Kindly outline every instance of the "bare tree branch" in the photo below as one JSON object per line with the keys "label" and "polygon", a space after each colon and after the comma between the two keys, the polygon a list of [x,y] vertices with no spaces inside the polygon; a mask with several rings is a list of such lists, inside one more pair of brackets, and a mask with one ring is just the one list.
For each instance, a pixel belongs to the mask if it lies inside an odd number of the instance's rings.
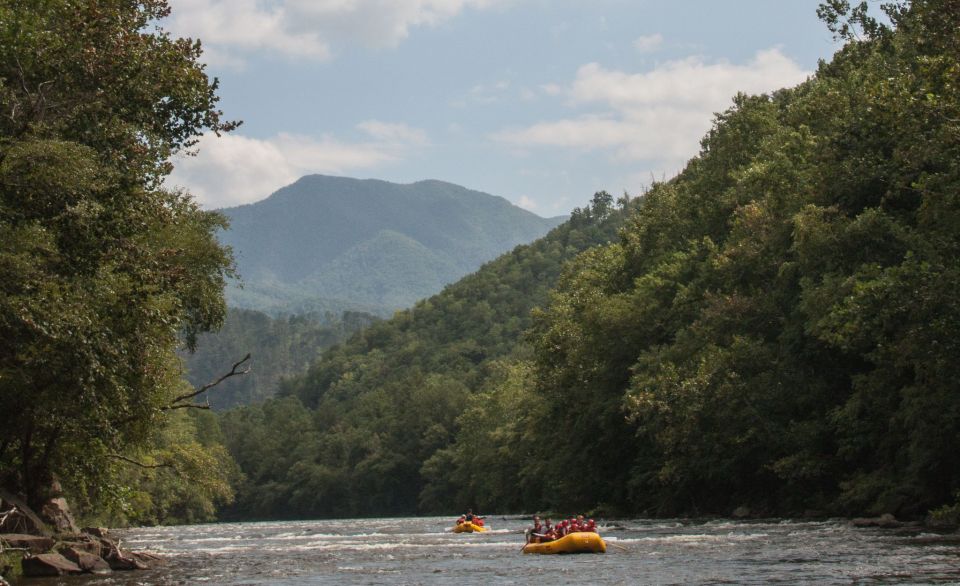
{"label": "bare tree branch", "polygon": [[182,404],[173,404],[163,407],[163,410],[167,411],[172,410],[189,408],[196,409],[201,409],[208,410],[212,407],[207,403],[201,404],[187,403]]}
{"label": "bare tree branch", "polygon": [[15,505],[10,510],[3,512],[0,516],[0,526],[3,526],[6,522],[7,518],[16,513],[18,509]]}
{"label": "bare tree branch", "polygon": [[111,453],[107,455],[112,458],[124,461],[142,468],[150,469],[165,468],[170,468],[176,470],[176,467],[172,464],[168,463],[152,464],[146,464],[116,453]]}
{"label": "bare tree branch", "polygon": [[[217,385],[230,377],[244,375],[249,373],[251,369],[249,366],[241,370],[238,370],[241,365],[251,358],[249,352],[245,357],[233,365],[232,369],[227,373],[223,375],[216,380],[206,384],[198,389],[186,394],[177,397],[167,405],[159,408],[162,411],[166,411],[191,408],[196,409],[211,409],[209,403],[203,404],[188,403],[184,402],[195,397]],[[115,421],[113,425],[118,427],[136,420],[143,416],[132,415]]]}
{"label": "bare tree branch", "polygon": [[203,405],[199,405],[191,403],[182,403],[197,396],[218,385],[225,380],[231,377],[248,374],[251,370],[249,366],[239,371],[238,368],[251,358],[249,352],[244,358],[234,364],[230,371],[217,379],[189,393],[180,396],[176,398],[168,405],[162,408],[168,410],[184,408],[191,408],[210,409],[209,404]]}

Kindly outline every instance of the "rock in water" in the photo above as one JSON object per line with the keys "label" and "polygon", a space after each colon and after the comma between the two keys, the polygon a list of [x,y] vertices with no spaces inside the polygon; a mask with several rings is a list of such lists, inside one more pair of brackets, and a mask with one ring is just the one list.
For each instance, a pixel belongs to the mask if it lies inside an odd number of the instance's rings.
{"label": "rock in water", "polygon": [[23,576],[30,577],[61,576],[67,574],[78,574],[82,573],[82,569],[78,566],[61,555],[53,553],[49,553],[23,558],[22,563]]}
{"label": "rock in water", "polygon": [[900,528],[903,524],[897,520],[892,514],[886,513],[878,517],[868,518],[855,518],[850,522],[856,527],[868,527],[891,528]]}
{"label": "rock in water", "polygon": [[107,528],[99,527],[86,527],[81,530],[82,534],[83,533],[97,537],[102,538],[108,537],[109,530]]}
{"label": "rock in water", "polygon": [[97,555],[72,547],[61,549],[60,553],[66,558],[75,564],[85,572],[97,574],[111,573],[111,568],[109,564]]}
{"label": "rock in water", "polygon": [[19,534],[0,534],[0,542],[7,547],[17,549],[24,549],[34,553],[43,553],[49,551],[54,545],[54,538],[33,535]]}

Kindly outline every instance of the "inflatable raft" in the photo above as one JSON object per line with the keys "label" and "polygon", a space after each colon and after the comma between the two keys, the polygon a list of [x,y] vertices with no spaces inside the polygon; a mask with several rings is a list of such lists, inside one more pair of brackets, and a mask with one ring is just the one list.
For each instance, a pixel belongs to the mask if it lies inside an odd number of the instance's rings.
{"label": "inflatable raft", "polygon": [[573,532],[557,540],[539,543],[529,543],[523,548],[522,553],[551,554],[580,553],[605,553],[606,545],[602,538],[595,532]]}
{"label": "inflatable raft", "polygon": [[477,525],[471,522],[465,522],[456,525],[453,529],[453,532],[457,533],[470,532],[484,532],[488,530],[485,526]]}

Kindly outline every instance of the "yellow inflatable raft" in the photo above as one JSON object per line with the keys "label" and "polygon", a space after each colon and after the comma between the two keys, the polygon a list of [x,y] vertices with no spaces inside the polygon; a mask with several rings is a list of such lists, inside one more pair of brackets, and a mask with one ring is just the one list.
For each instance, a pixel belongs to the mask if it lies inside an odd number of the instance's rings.
{"label": "yellow inflatable raft", "polygon": [[606,545],[602,538],[595,532],[574,532],[554,541],[539,543],[529,543],[523,548],[522,553],[551,554],[580,553],[605,553]]}
{"label": "yellow inflatable raft", "polygon": [[465,522],[456,525],[453,529],[453,532],[457,533],[470,532],[484,532],[488,530],[485,526],[477,525],[471,522]]}

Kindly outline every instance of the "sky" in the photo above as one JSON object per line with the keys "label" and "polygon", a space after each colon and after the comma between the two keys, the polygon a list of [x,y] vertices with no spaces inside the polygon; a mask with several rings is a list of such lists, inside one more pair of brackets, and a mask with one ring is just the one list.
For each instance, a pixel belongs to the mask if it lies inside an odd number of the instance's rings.
{"label": "sky", "polygon": [[188,188],[206,209],[253,203],[307,174],[318,173],[408,183],[426,179],[443,180],[502,197],[543,217],[561,215],[587,203],[596,191],[636,195],[656,180],[672,177],[700,150],[699,141],[710,128],[715,113],[728,109],[736,92],[763,93],[802,82],[839,47],[815,14],[819,0],[170,0],[172,15],[161,26],[175,35],[202,39],[207,73],[220,79],[221,106],[227,119],[241,119],[244,125],[228,135],[202,137],[195,156],[178,156],[168,185]]}

